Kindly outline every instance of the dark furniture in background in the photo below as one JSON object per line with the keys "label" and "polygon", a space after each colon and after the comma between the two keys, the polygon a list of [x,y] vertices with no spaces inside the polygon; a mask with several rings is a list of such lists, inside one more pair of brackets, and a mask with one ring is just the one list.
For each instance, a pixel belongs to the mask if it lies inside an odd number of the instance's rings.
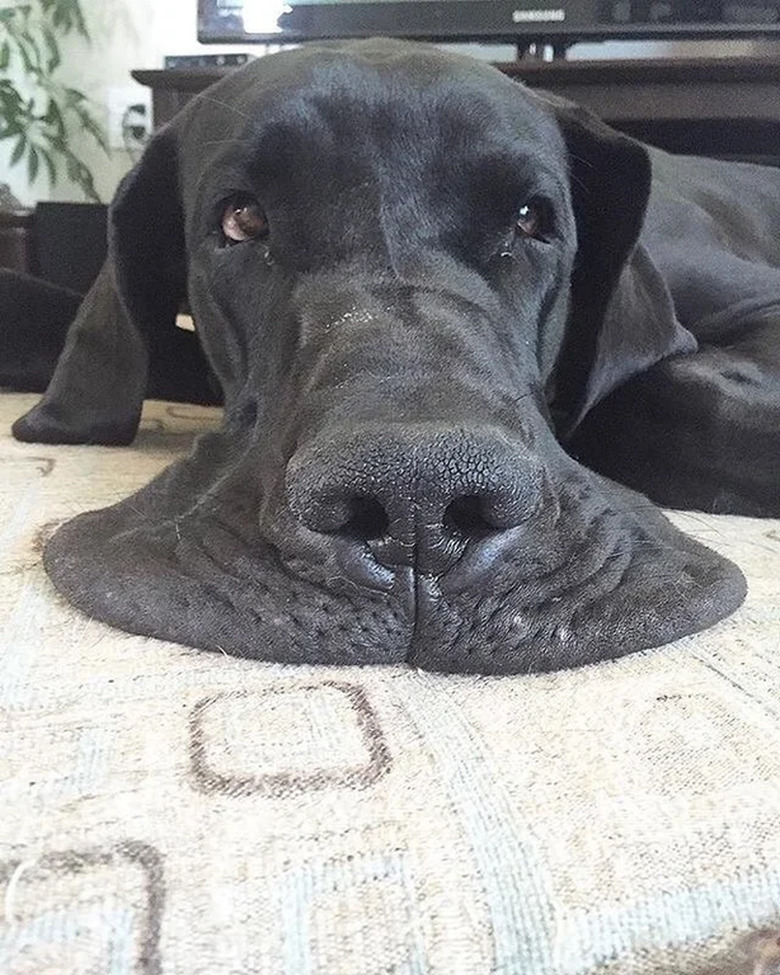
{"label": "dark furniture in background", "polygon": [[34,210],[0,211],[0,266],[34,275],[52,283],[83,294],[88,290],[102,265],[106,251],[106,229],[107,207],[100,204],[47,202],[37,204]]}
{"label": "dark furniture in background", "polygon": [[[498,66],[506,74],[533,87],[540,87],[590,108],[615,127],[645,141],[676,152],[705,154],[732,159],[744,159],[780,164],[780,49],[777,58],[663,59],[591,61],[556,61],[548,63],[527,59]],[[163,125],[195,95],[225,75],[224,68],[188,70],[136,70],[131,73],[137,81],[152,88],[155,126]]]}
{"label": "dark furniture in background", "polygon": [[34,259],[36,263],[36,274],[50,282],[84,294],[88,290],[104,262],[106,251],[107,206],[99,204],[50,202],[37,204],[34,214]]}
{"label": "dark furniture in background", "polygon": [[33,237],[34,215],[32,210],[21,209],[0,210],[0,267],[9,268],[20,271],[27,271],[31,268],[33,260]]}

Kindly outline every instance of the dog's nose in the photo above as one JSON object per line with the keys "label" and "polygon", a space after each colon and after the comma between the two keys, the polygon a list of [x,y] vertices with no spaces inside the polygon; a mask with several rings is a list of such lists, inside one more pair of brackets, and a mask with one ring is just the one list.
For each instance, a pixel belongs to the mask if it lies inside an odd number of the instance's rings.
{"label": "dog's nose", "polygon": [[497,537],[529,520],[541,501],[543,478],[540,465],[533,461],[526,447],[493,429],[456,430],[422,426],[412,429],[375,431],[363,429],[320,436],[296,452],[288,464],[286,481],[287,501],[292,513],[308,528],[370,550],[375,560],[387,567],[411,566],[423,574],[441,574],[454,565],[467,550],[495,551]]}

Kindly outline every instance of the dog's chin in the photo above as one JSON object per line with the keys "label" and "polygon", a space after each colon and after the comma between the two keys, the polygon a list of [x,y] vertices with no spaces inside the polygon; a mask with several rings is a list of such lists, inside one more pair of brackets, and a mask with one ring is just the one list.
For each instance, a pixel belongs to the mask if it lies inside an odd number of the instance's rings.
{"label": "dog's chin", "polygon": [[168,469],[140,492],[115,506],[79,516],[63,526],[45,546],[45,566],[56,587],[83,612],[123,630],[241,656],[288,663],[357,665],[403,663],[434,670],[491,673],[527,673],[582,665],[657,646],[705,628],[732,612],[745,597],[745,582],[737,567],[678,531],[641,496],[584,471],[571,489],[562,488],[557,509],[541,513],[532,523],[507,533],[499,553],[470,565],[468,549],[460,563],[440,577],[419,575],[409,567],[368,577],[364,586],[354,571],[347,572],[333,547],[273,544],[261,535],[256,498],[227,438],[214,434],[202,438],[192,456]]}

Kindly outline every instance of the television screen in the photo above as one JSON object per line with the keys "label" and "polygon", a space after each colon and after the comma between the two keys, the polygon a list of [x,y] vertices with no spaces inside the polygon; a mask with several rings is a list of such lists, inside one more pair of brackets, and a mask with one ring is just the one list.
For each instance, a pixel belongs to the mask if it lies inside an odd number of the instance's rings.
{"label": "television screen", "polygon": [[488,41],[523,44],[528,41],[567,45],[579,40],[742,37],[776,36],[780,28],[780,0],[198,0],[198,37],[201,42],[254,42],[284,44],[313,39],[383,35],[439,41]]}
{"label": "television screen", "polygon": [[255,41],[269,43],[297,42],[312,39],[384,35],[440,41],[491,40],[513,43],[518,37],[532,33],[538,36],[567,33],[572,27],[576,30],[595,18],[595,10],[604,0],[199,0],[199,41],[207,42]]}

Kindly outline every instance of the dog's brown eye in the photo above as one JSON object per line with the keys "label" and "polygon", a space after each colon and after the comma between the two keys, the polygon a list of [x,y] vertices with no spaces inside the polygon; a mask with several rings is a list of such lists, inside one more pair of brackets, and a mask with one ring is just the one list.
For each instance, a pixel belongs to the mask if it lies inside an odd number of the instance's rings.
{"label": "dog's brown eye", "polygon": [[256,201],[245,198],[239,198],[229,202],[223,211],[221,227],[226,239],[235,243],[266,237],[269,231],[267,218],[264,211]]}
{"label": "dog's brown eye", "polygon": [[542,240],[546,239],[549,229],[548,213],[543,201],[531,201],[520,208],[516,221],[516,228],[524,236]]}

